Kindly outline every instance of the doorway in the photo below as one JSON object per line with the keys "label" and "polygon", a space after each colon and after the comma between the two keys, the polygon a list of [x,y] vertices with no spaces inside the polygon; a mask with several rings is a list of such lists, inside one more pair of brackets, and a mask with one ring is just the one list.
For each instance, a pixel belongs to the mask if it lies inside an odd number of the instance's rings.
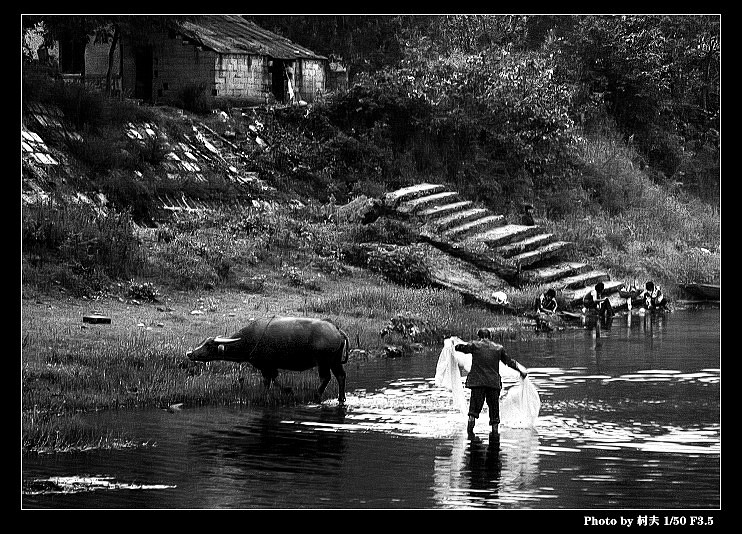
{"label": "doorway", "polygon": [[153,84],[153,56],[152,47],[138,47],[135,51],[135,78],[134,97],[148,102],[152,102]]}
{"label": "doorway", "polygon": [[283,60],[279,59],[272,59],[272,65],[270,69],[272,74],[271,90],[275,98],[279,102],[284,102],[286,97],[286,83],[285,64]]}

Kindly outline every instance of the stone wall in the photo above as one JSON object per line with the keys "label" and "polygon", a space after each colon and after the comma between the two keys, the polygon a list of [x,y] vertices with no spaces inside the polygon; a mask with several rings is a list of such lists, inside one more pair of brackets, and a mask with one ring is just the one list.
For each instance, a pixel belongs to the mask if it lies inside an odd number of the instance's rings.
{"label": "stone wall", "polygon": [[[150,39],[152,46],[152,101],[165,103],[172,102],[182,90],[187,88],[203,86],[207,94],[212,95],[216,85],[214,74],[217,54],[211,50],[199,48],[177,36],[171,36],[164,32],[151,34]],[[125,60],[124,87],[130,89],[133,95],[136,75],[135,52],[131,44],[127,47],[125,43],[124,48]]]}
{"label": "stone wall", "polygon": [[318,93],[325,92],[325,61],[321,60],[315,60],[303,59],[296,62],[300,70],[300,76],[297,76],[297,84],[301,99],[307,102],[314,102]]}
{"label": "stone wall", "polygon": [[246,54],[219,54],[216,59],[215,66],[215,84],[216,96],[251,99],[257,101],[264,101],[266,93],[270,92],[271,80],[266,57]]}

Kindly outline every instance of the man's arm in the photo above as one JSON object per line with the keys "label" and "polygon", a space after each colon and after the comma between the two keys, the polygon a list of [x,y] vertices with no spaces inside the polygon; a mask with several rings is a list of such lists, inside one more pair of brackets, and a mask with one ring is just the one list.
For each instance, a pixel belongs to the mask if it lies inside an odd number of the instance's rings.
{"label": "man's arm", "polygon": [[473,346],[470,344],[456,344],[455,346],[454,344],[454,349],[459,352],[472,354],[473,350]]}
{"label": "man's arm", "polygon": [[522,378],[526,378],[527,374],[528,374],[526,368],[524,367],[515,360],[509,357],[504,349],[500,352],[500,359],[504,364],[513,369],[519,372]]}

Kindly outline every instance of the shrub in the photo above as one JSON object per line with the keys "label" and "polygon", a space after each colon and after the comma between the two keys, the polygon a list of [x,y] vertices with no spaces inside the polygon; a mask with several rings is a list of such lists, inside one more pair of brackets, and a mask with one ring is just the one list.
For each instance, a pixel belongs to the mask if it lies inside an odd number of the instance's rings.
{"label": "shrub", "polygon": [[154,122],[156,116],[153,110],[144,106],[139,106],[130,102],[108,98],[98,90],[78,83],[68,83],[39,72],[35,69],[24,66],[22,80],[23,99],[28,102],[32,101],[57,106],[63,113],[66,121],[73,125],[79,131],[90,132],[102,127],[126,124],[130,122]]}
{"label": "shrub", "polygon": [[135,222],[146,222],[152,220],[155,211],[158,207],[155,203],[152,189],[134,174],[123,170],[116,169],[111,171],[98,180],[98,185],[113,207],[120,211],[128,211]]}
{"label": "shrub", "polygon": [[292,287],[301,288],[318,291],[322,289],[321,285],[317,279],[305,277],[304,273],[299,268],[285,265],[281,267],[281,274],[282,278],[286,279]]}
{"label": "shrub", "polygon": [[344,265],[340,261],[336,256],[325,257],[321,256],[314,260],[313,265],[321,272],[328,275],[339,276],[346,276],[350,274],[349,269]]}
{"label": "shrub", "polygon": [[106,128],[107,133],[100,135],[88,134],[83,138],[71,138],[66,141],[67,152],[86,167],[91,178],[98,177],[113,169],[125,164],[127,158],[122,151],[124,144],[115,140],[118,133]]}
{"label": "shrub", "polygon": [[134,299],[143,300],[151,302],[159,302],[160,298],[159,290],[151,283],[145,282],[137,282],[131,279],[128,290],[127,296]]}
{"label": "shrub", "polygon": [[380,273],[389,280],[400,285],[410,287],[423,287],[430,286],[429,272],[426,264],[422,261],[418,252],[409,247],[390,247],[375,247],[370,250],[368,256],[368,267],[372,270]]}
{"label": "shrub", "polygon": [[254,277],[240,279],[237,284],[237,288],[242,291],[250,293],[262,293],[265,289],[265,284],[266,280],[265,276],[252,276]]}
{"label": "shrub", "polygon": [[393,218],[385,217],[381,217],[372,223],[365,225],[353,225],[342,231],[343,235],[339,241],[346,244],[370,242],[403,245],[407,245],[416,242],[419,236],[410,226],[402,221]]}
{"label": "shrub", "polygon": [[93,205],[84,203],[70,203],[54,200],[25,206],[22,215],[22,244],[24,257],[33,258],[32,267],[42,268],[46,265],[56,265],[57,269],[67,270],[69,276],[59,280],[63,284],[78,284],[72,280],[85,275],[93,280],[92,273],[97,272],[99,277],[104,275],[113,279],[126,277],[139,271],[143,264],[143,257],[139,242],[134,233],[133,221],[129,212],[103,212]]}
{"label": "shrub", "polygon": [[214,289],[219,283],[227,280],[232,271],[232,262],[219,247],[219,242],[207,244],[190,235],[180,235],[177,239],[155,249],[152,254],[150,268],[164,282],[174,287],[182,289]]}
{"label": "shrub", "polygon": [[206,83],[196,85],[192,85],[185,87],[177,94],[175,104],[180,107],[195,114],[204,115],[211,112],[213,105],[212,97],[207,93],[208,89]]}
{"label": "shrub", "polygon": [[437,329],[431,322],[420,317],[404,314],[399,314],[389,319],[389,321],[380,332],[381,337],[385,337],[391,334],[396,334],[400,336],[404,339],[415,343],[420,342],[431,344],[438,342],[442,338]]}

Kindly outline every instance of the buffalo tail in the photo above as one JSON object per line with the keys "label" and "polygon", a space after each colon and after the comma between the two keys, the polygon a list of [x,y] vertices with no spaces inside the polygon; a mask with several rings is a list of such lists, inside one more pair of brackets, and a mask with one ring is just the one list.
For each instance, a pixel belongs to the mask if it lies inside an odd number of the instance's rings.
{"label": "buffalo tail", "polygon": [[348,360],[349,354],[349,345],[350,345],[348,336],[347,335],[344,331],[338,328],[344,339],[343,346],[343,355],[341,361],[342,364],[346,364]]}

